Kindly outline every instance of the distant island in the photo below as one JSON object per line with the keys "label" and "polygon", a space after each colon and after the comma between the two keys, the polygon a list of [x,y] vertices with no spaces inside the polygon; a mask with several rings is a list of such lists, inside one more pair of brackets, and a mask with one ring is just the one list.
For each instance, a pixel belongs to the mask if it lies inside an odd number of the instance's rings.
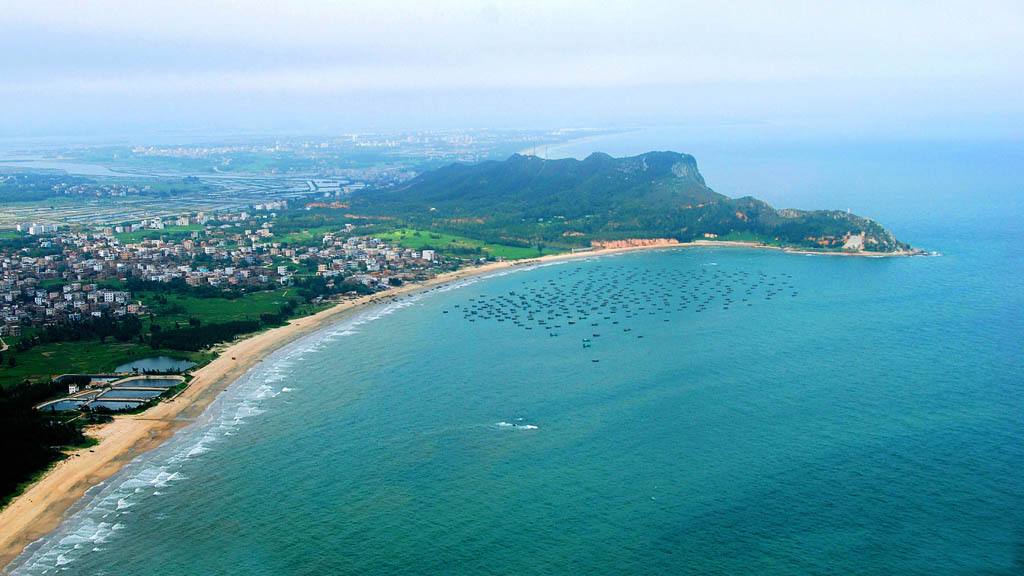
{"label": "distant island", "polygon": [[874,220],[842,211],[777,209],[753,197],[731,198],[708,188],[692,155],[664,151],[619,158],[596,152],[583,160],[569,159],[551,160],[517,154],[504,161],[489,161],[473,164],[454,164],[422,174],[402,185],[384,190],[368,190],[352,197],[352,210],[374,216],[397,218],[410,228],[434,229],[501,244],[557,249],[659,241],[684,243],[705,240],[745,242],[777,247],[840,253],[919,254]]}

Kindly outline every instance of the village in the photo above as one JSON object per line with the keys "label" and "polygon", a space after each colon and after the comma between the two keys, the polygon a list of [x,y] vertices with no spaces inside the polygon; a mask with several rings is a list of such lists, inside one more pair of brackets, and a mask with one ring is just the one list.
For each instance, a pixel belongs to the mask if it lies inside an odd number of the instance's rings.
{"label": "village", "polygon": [[248,210],[211,214],[201,212],[172,218],[153,218],[125,224],[88,229],[75,229],[31,223],[19,224],[20,242],[0,243],[0,336],[19,336],[25,327],[78,322],[88,317],[143,315],[148,309],[124,287],[131,281],[154,283],[184,282],[188,286],[251,292],[291,285],[297,277],[322,277],[329,287],[342,280],[376,290],[435,275],[444,262],[433,249],[412,250],[366,235],[358,235],[352,223],[303,241],[280,241],[274,234],[276,211],[288,208],[284,202],[270,202]]}

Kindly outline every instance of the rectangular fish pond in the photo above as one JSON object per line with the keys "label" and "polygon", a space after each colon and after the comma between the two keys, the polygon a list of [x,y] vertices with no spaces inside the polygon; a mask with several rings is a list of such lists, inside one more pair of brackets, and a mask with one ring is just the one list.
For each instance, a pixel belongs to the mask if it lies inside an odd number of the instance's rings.
{"label": "rectangular fish pond", "polygon": [[55,412],[83,409],[90,410],[101,408],[118,411],[134,409],[166,392],[184,381],[181,376],[133,376],[111,383],[109,388],[98,390],[90,390],[76,395],[55,400],[38,405],[37,410]]}
{"label": "rectangular fish pond", "polygon": [[39,406],[38,409],[45,412],[58,412],[78,409],[87,401],[83,399],[62,399]]}
{"label": "rectangular fish pond", "polygon": [[133,399],[147,399],[155,397],[166,392],[166,388],[155,389],[143,388],[115,387],[99,395],[99,399],[105,400],[130,398]]}
{"label": "rectangular fish pond", "polygon": [[170,388],[180,384],[183,380],[179,377],[162,377],[155,376],[151,377],[129,378],[114,383],[111,387],[116,388],[135,387],[158,388]]}
{"label": "rectangular fish pond", "polygon": [[120,411],[133,409],[138,407],[145,403],[144,401],[122,400],[105,400],[99,399],[89,403],[88,408],[92,410],[102,408],[114,411]]}

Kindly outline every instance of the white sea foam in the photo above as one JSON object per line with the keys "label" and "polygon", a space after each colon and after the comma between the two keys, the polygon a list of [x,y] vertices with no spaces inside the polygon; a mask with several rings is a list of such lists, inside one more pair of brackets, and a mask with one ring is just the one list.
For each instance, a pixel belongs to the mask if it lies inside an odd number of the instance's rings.
{"label": "white sea foam", "polygon": [[[502,421],[495,424],[499,428],[507,429],[526,430],[536,430],[540,428],[535,425],[529,424],[525,424],[511,423],[506,421]],[[516,420],[522,420],[521,418]]]}

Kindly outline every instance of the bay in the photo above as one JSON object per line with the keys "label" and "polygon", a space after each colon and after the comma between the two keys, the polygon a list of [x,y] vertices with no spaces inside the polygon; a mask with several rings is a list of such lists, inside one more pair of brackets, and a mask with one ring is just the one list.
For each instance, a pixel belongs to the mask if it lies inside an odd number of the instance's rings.
{"label": "bay", "polygon": [[[706,145],[705,177],[723,194],[763,186],[756,195],[776,202],[866,209],[914,245],[941,253],[941,257],[872,259],[793,255],[745,249],[671,249],[551,265],[461,284],[370,311],[276,352],[222,395],[199,423],[135,462],[91,494],[60,529],[20,558],[17,574],[409,574],[432,573],[916,574],[1015,573],[1024,565],[1024,393],[1021,389],[1024,294],[1018,152],[1014,146],[909,146],[765,147]],[[524,308],[515,324],[509,314],[523,297],[536,308],[529,323]],[[772,176],[772,166],[785,166],[791,177]]]}

